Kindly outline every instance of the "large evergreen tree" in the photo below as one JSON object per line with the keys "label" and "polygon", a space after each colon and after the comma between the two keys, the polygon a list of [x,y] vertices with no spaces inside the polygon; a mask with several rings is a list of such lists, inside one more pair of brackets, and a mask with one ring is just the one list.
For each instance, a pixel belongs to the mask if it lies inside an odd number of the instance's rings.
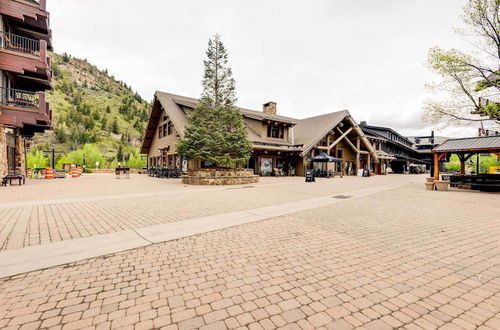
{"label": "large evergreen tree", "polygon": [[251,143],[248,139],[246,128],[239,110],[234,105],[236,101],[235,94],[235,82],[232,76],[232,72],[228,65],[228,57],[227,52],[220,38],[216,36],[208,42],[207,58],[204,62],[203,91],[199,105],[188,117],[190,125],[186,129],[184,136],[178,143],[177,148],[180,155],[189,159],[209,161],[218,167],[234,167],[247,161],[251,155],[252,149]]}

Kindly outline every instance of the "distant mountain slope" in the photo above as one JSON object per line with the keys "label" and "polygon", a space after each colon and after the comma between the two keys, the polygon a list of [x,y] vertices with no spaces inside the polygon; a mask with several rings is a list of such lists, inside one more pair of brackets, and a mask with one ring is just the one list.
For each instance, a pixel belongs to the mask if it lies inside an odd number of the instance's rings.
{"label": "distant mountain slope", "polygon": [[53,82],[54,90],[49,92],[47,98],[53,113],[53,124],[54,130],[36,136],[34,142],[38,148],[54,148],[67,152],[77,149],[88,142],[97,145],[106,158],[114,157],[120,145],[124,146],[135,147],[140,145],[149,114],[149,104],[123,82],[118,81],[108,74],[107,70],[101,71],[86,61],[65,55],[60,55],[52,53],[51,58],[54,73]]}

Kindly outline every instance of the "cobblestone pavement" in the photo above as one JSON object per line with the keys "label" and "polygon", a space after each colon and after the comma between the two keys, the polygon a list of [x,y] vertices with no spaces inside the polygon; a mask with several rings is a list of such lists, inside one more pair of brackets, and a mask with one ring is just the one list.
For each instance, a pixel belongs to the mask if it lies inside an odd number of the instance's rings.
{"label": "cobblestone pavement", "polygon": [[392,176],[364,179],[352,177],[319,180],[316,184],[305,183],[303,178],[263,178],[262,183],[249,186],[229,187],[197,187],[182,185],[179,180],[165,180],[136,175],[129,180],[117,180],[111,175],[89,175],[73,180],[69,179],[48,181],[30,180],[26,186],[0,189],[0,250],[13,249],[114,232],[157,224],[181,221],[211,215],[243,210],[321,196],[333,193],[380,186],[396,182],[424,181],[422,176]]}
{"label": "cobblestone pavement", "polygon": [[500,329],[500,323],[500,211],[500,195],[465,192],[439,192],[425,191],[420,183],[309,211],[217,231],[57,267],[0,280],[0,328],[103,329],[115,328],[132,329],[224,329],[228,328],[257,329],[348,329],[352,328],[381,329],[401,328],[412,329]]}

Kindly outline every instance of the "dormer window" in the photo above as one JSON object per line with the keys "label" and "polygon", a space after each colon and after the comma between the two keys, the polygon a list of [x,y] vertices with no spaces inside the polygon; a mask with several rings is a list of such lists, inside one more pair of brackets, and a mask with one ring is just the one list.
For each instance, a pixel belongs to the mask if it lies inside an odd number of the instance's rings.
{"label": "dormer window", "polygon": [[284,139],[284,127],[282,126],[268,125],[267,128],[267,137],[274,138]]}

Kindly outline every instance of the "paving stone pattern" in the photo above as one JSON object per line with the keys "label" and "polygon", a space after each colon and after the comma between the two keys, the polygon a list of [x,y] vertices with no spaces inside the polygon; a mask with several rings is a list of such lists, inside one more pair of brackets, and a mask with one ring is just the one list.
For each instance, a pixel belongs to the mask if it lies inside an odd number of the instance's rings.
{"label": "paving stone pattern", "polygon": [[[41,183],[32,180],[20,190],[10,186],[0,191],[0,250],[14,249],[66,240],[122,231],[151,225],[181,221],[200,217],[250,209],[265,206],[316,197],[344,190],[353,190],[393,183],[397,178],[380,178],[364,181],[354,178],[323,180],[314,185],[306,184],[302,178],[293,178],[289,181],[264,179],[262,184],[236,187],[201,187],[185,186],[178,180],[165,180],[141,176],[134,176],[129,180],[117,180],[111,175],[97,177],[87,176],[76,179],[82,181],[54,181]],[[24,193],[34,194],[33,189],[39,198],[27,199]],[[74,198],[71,189],[76,186],[80,188]],[[11,195],[17,196],[18,201],[5,202],[10,200]],[[402,176],[404,183],[415,178]],[[145,192],[143,185],[151,188],[152,192]],[[50,200],[45,199],[51,195],[58,198]],[[116,187],[123,187],[120,195]],[[69,189],[65,195],[60,192],[65,189]],[[94,185],[103,188],[96,191]],[[130,182],[136,182],[137,189]]]}
{"label": "paving stone pattern", "polygon": [[500,329],[500,257],[499,194],[445,193],[424,191],[422,183],[295,214],[217,231],[57,267],[0,280],[0,328],[97,329],[121,328],[126,329],[275,329],[349,329],[354,328],[377,329]]}

